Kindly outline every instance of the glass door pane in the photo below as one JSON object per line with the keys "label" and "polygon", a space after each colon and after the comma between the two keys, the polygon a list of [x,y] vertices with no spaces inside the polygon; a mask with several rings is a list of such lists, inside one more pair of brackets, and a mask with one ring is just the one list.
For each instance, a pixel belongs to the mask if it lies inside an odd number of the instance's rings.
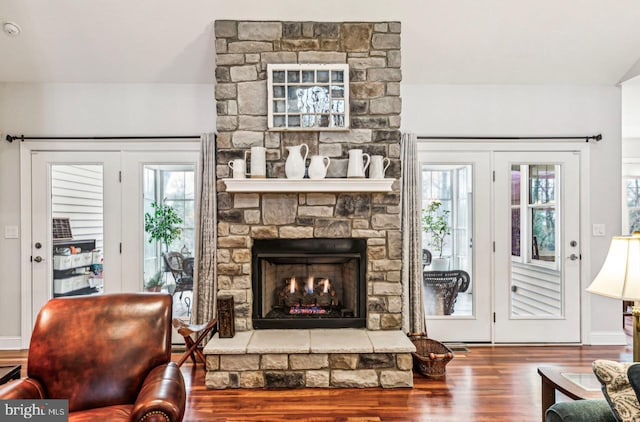
{"label": "glass door pane", "polygon": [[432,316],[473,316],[473,245],[472,240],[473,226],[473,193],[472,166],[467,164],[449,165],[423,164],[422,169],[423,250],[425,302],[426,314]]}
{"label": "glass door pane", "polygon": [[557,264],[558,258],[556,245],[558,237],[556,223],[559,219],[559,208],[556,199],[556,187],[559,183],[559,166],[552,164],[511,164],[511,273],[511,290],[510,313],[513,318],[519,318],[541,316],[546,317],[562,315],[561,269]]}
{"label": "glass door pane", "polygon": [[174,300],[174,317],[189,320],[192,311],[193,297],[195,242],[195,164],[148,164],[143,166],[143,192],[145,232],[144,237],[145,243],[143,259],[144,267],[144,291],[162,291],[172,293]]}
{"label": "glass door pane", "polygon": [[104,259],[103,249],[104,245],[103,200],[103,164],[84,165],[80,164],[51,164],[50,169],[51,190],[50,195],[52,230],[52,291],[54,297],[103,293],[104,287],[103,271]]}

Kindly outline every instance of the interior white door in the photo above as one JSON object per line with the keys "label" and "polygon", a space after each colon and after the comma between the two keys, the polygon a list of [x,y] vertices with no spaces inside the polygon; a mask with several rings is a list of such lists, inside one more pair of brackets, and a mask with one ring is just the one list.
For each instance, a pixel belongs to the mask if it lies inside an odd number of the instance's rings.
{"label": "interior white door", "polygon": [[[118,175],[120,164],[120,155],[116,152],[97,151],[87,152],[55,151],[31,151],[31,267],[32,323],[42,306],[54,296],[109,293],[122,291],[122,280],[120,254],[121,228],[121,199]],[[67,218],[76,215],[71,230],[72,240],[88,239],[95,242],[95,251],[72,247],[66,242],[53,238],[52,218]],[[92,265],[102,259],[102,274],[91,273]]]}
{"label": "interior white door", "polygon": [[496,152],[494,156],[495,181],[494,190],[495,251],[494,256],[495,278],[495,314],[494,341],[506,343],[537,342],[564,343],[580,342],[580,152],[530,152]]}
{"label": "interior white door", "polygon": [[[441,341],[491,342],[491,263],[489,256],[491,241],[490,207],[491,183],[491,152],[450,152],[434,150],[425,150],[420,153],[422,204],[424,210],[434,201],[439,201],[448,212],[451,234],[446,236],[441,254],[426,233],[423,236],[423,248],[430,251],[433,263],[429,266],[425,265],[425,271],[436,271],[435,264],[436,258],[442,254],[448,270],[463,270],[470,275],[471,281],[465,292],[458,293],[453,309],[445,311],[442,306],[446,293],[437,286],[432,286],[425,280],[424,285],[428,335]],[[428,149],[429,145],[423,147]]]}

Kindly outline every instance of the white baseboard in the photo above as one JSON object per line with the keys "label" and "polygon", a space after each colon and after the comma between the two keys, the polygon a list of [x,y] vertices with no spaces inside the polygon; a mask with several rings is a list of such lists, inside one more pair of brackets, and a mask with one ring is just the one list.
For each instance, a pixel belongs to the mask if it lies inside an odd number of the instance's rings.
{"label": "white baseboard", "polygon": [[627,345],[627,339],[625,333],[621,330],[619,331],[606,331],[590,332],[590,341],[584,344],[597,345]]}
{"label": "white baseboard", "polygon": [[0,336],[0,350],[21,350],[22,348],[22,344],[21,337]]}

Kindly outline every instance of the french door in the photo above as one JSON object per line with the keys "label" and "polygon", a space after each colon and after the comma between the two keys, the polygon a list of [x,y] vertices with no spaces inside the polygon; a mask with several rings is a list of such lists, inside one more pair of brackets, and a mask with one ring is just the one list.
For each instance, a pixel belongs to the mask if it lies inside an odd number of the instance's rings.
{"label": "french door", "polygon": [[83,152],[54,152],[34,151],[31,155],[31,250],[32,322],[42,306],[51,298],[71,295],[113,293],[124,290],[119,247],[121,236],[121,199],[118,175],[120,164],[120,154],[116,152],[101,151]]}
{"label": "french door", "polygon": [[[487,249],[491,239],[490,210],[491,183],[490,168],[491,153],[487,152],[454,152],[432,151],[421,155],[422,208],[427,209],[432,202],[440,203],[438,214],[444,217],[450,229],[442,245],[435,242],[427,231],[423,231],[423,250],[429,251],[432,263],[424,262],[424,290],[429,337],[447,341],[462,341],[485,342],[491,341],[491,252]],[[442,270],[434,265],[438,259],[444,259],[447,271],[464,271],[469,277],[469,285],[454,298],[449,297],[449,286],[429,282],[429,275]],[[453,300],[453,307],[448,305]]]}
{"label": "french door", "polygon": [[495,152],[495,202],[495,342],[580,342],[580,157],[577,152],[551,152]]}
{"label": "french door", "polygon": [[[149,151],[145,152],[126,152],[122,157],[123,181],[123,197],[130,198],[123,203],[123,225],[126,229],[123,234],[123,265],[127,270],[128,277],[138,282],[134,285],[128,283],[127,288],[136,291],[143,289],[148,290],[149,280],[156,275],[161,277],[162,286],[161,291],[173,293],[173,316],[189,322],[193,308],[193,282],[196,274],[186,274],[186,264],[184,271],[172,272],[166,266],[165,255],[170,252],[179,257],[178,265],[182,268],[190,259],[192,267],[196,255],[195,246],[195,228],[197,204],[195,196],[198,152],[180,152]],[[180,236],[168,245],[152,241],[145,231],[145,214],[153,214],[153,203],[171,206],[182,221]],[[192,282],[182,290],[176,287],[188,284],[188,278]],[[173,336],[178,341],[181,337]]]}
{"label": "french door", "polygon": [[[24,250],[29,262],[24,264],[23,293],[23,346],[27,347],[32,325],[41,307],[53,297],[141,291],[146,290],[152,276],[160,274],[163,292],[174,293],[174,317],[189,320],[192,315],[194,274],[186,270],[177,279],[162,262],[165,251],[179,251],[192,268],[195,255],[196,188],[198,169],[199,142],[178,144],[152,145],[148,143],[122,146],[111,143],[103,143],[104,151],[95,145],[89,145],[90,150],[78,151],[76,145],[52,144],[50,151],[34,145],[22,146],[23,191],[29,196],[22,205],[31,212],[23,218]],[[181,219],[180,236],[168,245],[150,242],[144,227],[145,213],[149,213],[152,201],[172,207]],[[179,280],[180,290],[175,289]]]}
{"label": "french door", "polygon": [[[484,145],[474,150],[450,151],[450,143],[421,144],[420,150],[422,209],[427,210],[437,202],[436,215],[447,223],[448,229],[443,242],[427,228],[429,220],[423,220],[423,248],[430,252],[425,254],[424,279],[425,310],[429,336],[444,341],[511,343],[580,343],[580,282],[581,278],[580,199],[580,153],[569,151],[499,151],[496,145]],[[443,282],[434,284],[430,279],[430,273],[441,271],[465,271],[470,277],[469,286],[451,301],[447,296],[452,290]]]}

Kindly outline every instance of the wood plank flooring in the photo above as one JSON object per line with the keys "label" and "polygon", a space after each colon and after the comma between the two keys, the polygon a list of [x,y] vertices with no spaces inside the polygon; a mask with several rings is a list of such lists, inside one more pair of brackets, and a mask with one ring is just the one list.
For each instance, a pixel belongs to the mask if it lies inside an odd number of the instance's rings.
{"label": "wood plank flooring", "polygon": [[[537,367],[551,365],[589,367],[594,359],[608,359],[620,361],[632,361],[631,346],[470,346],[468,352],[457,352],[455,358],[447,365],[447,377],[443,380],[430,380],[415,374],[413,389],[311,389],[289,390],[236,390],[210,391],[204,385],[204,370],[200,364],[195,369],[188,360],[182,367],[188,390],[186,421],[309,421],[313,422],[416,421],[540,421],[541,392],[540,379],[536,371]],[[23,376],[25,372],[27,351],[0,351],[0,365],[23,363]],[[174,354],[174,361],[179,359],[180,354]]]}

